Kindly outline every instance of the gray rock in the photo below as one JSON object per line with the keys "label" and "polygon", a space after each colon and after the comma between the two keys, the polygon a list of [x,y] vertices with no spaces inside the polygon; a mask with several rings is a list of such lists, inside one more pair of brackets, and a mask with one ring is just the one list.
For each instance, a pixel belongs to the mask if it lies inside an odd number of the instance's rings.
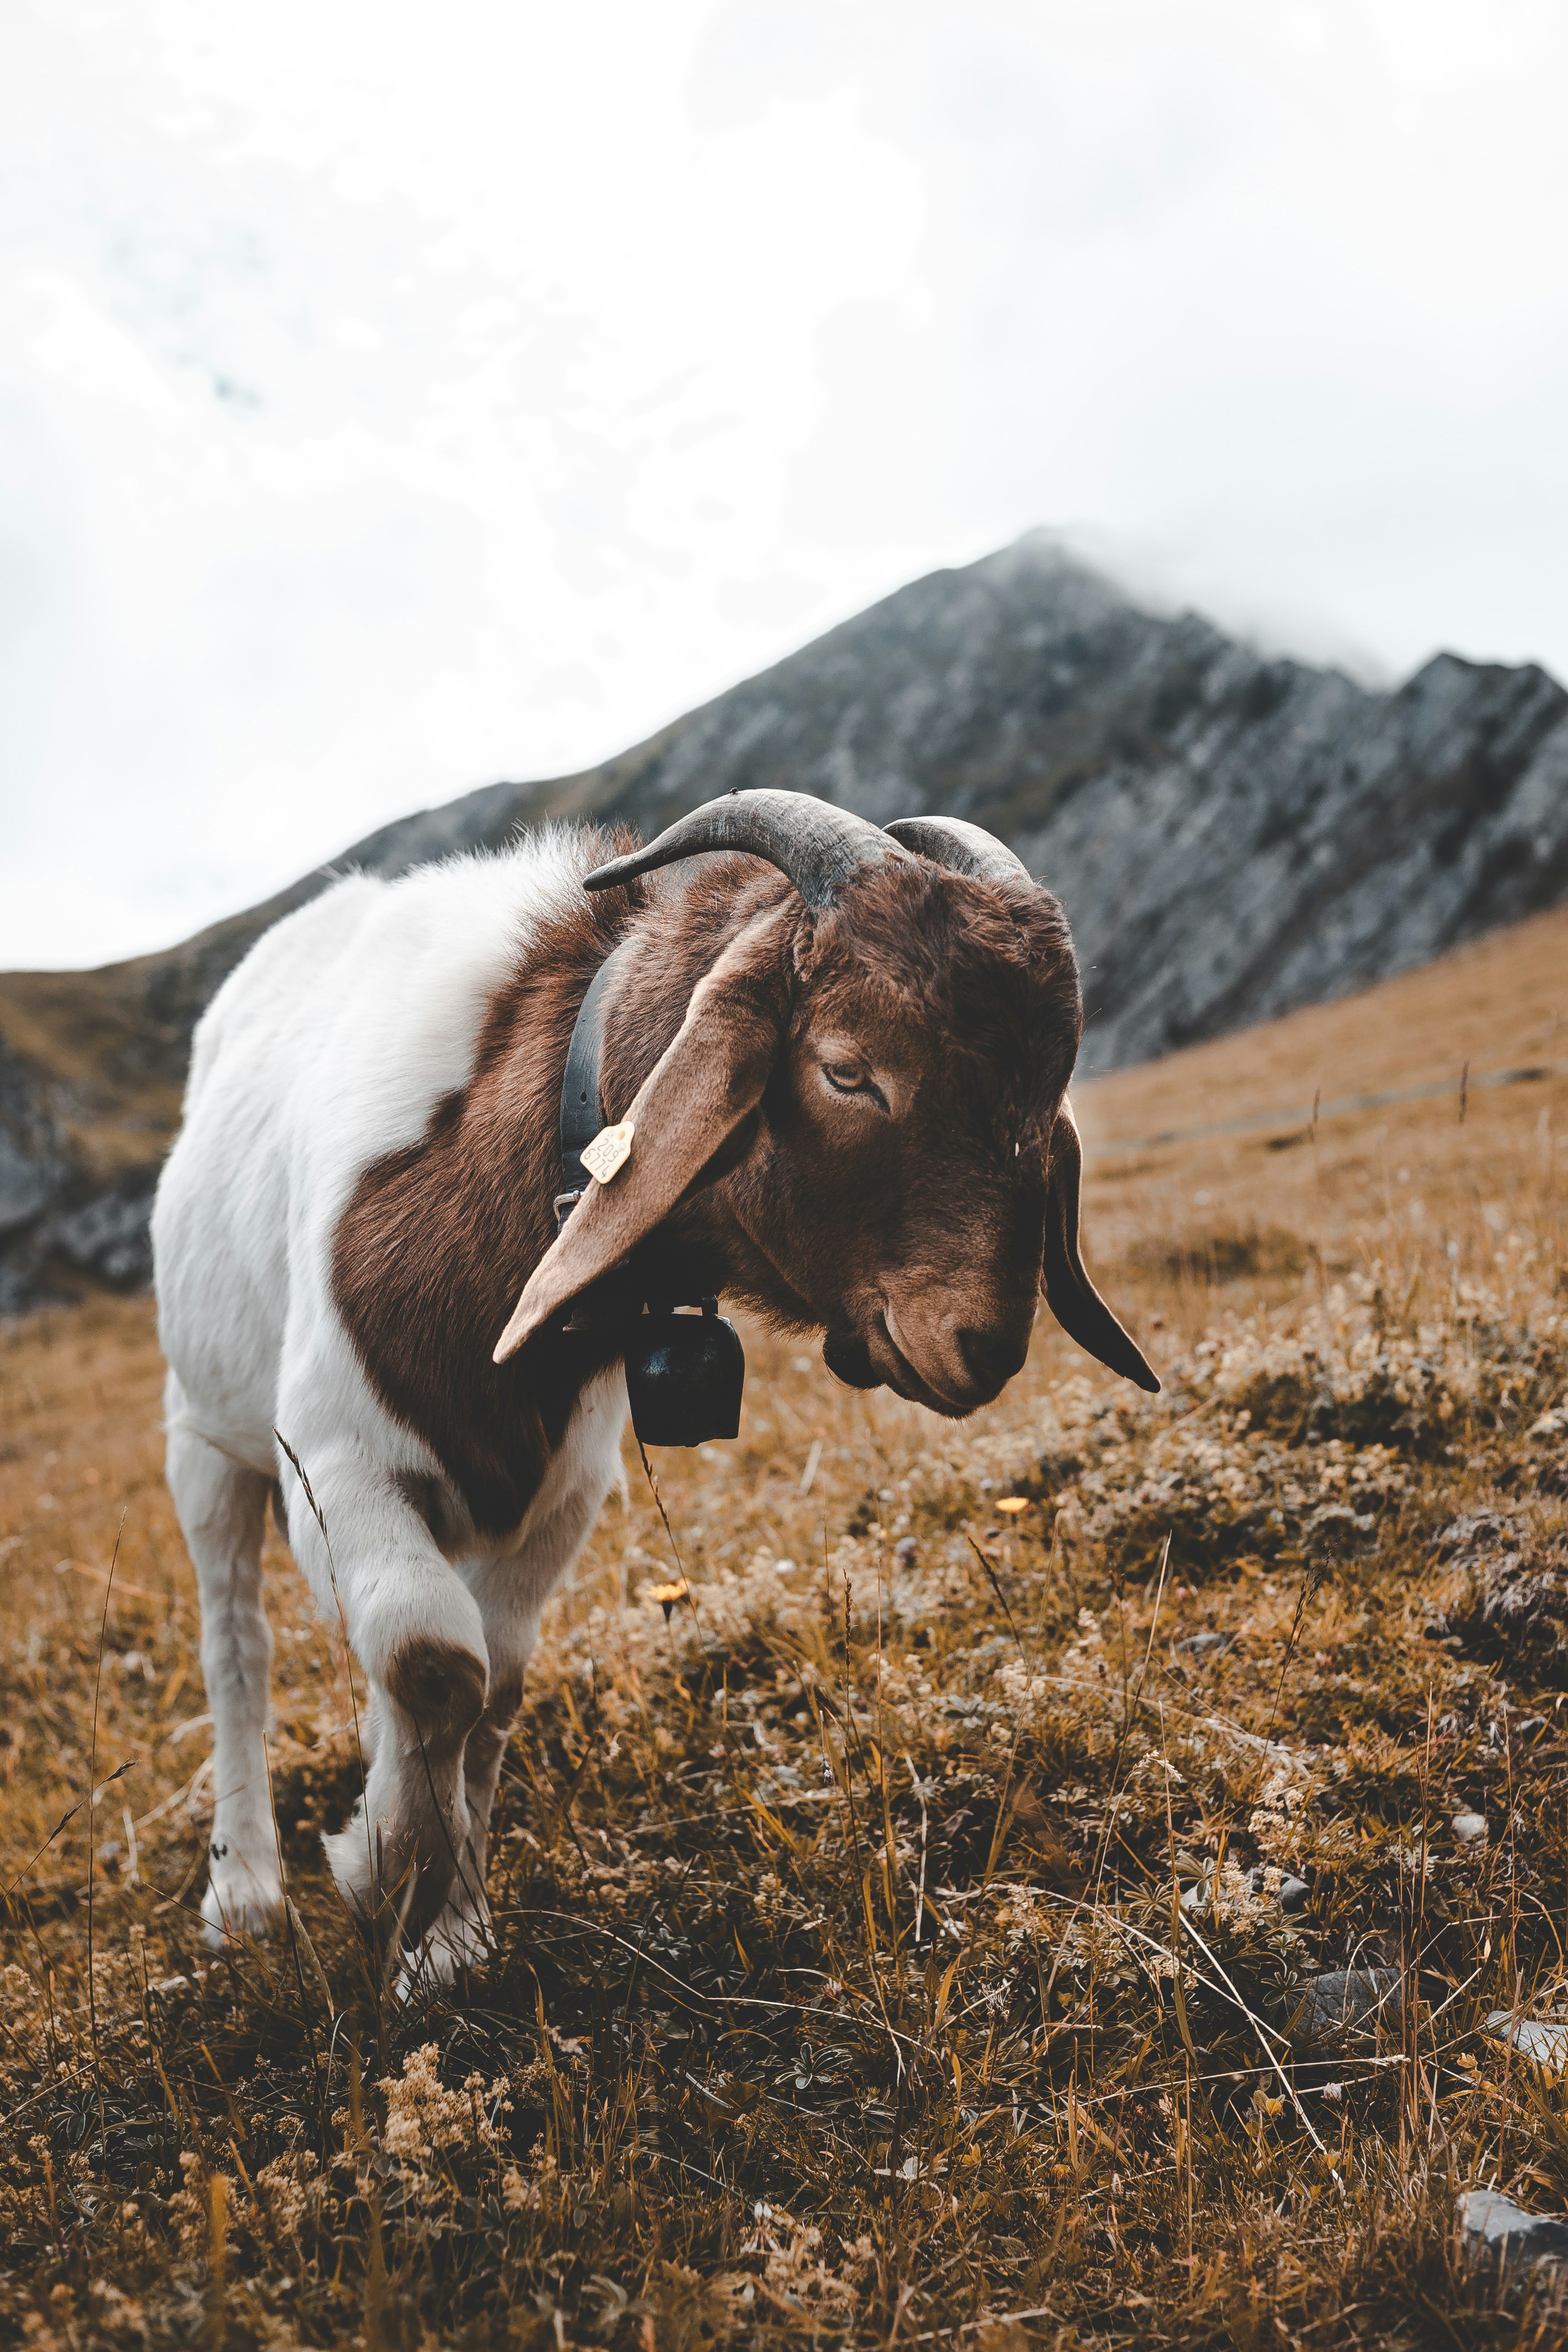
{"label": "gray rock", "polygon": [[1184,1639],[1175,1645],[1178,1653],[1202,1662],[1221,1655],[1233,1645],[1234,1636],[1213,1631],[1206,1631]]}
{"label": "gray rock", "polygon": [[1463,1843],[1479,1843],[1487,1838],[1488,1825],[1484,1816],[1471,1811],[1463,1811],[1453,1817],[1452,1825],[1456,1837]]}
{"label": "gray rock", "polygon": [[1378,2022],[1390,2022],[1399,2015],[1402,2002],[1402,1982],[1399,1970],[1392,1968],[1363,1968],[1325,1973],[1308,1985],[1291,2026],[1292,2038],[1303,2048],[1319,2048],[1353,2032],[1372,2030]]}
{"label": "gray rock", "polygon": [[1505,2286],[1517,2286],[1528,2280],[1558,2294],[1568,2282],[1568,2216],[1531,2215],[1500,2191],[1471,2189],[1458,2200],[1457,2217],[1462,2248],[1472,2265],[1495,2271]]}
{"label": "gray rock", "polygon": [[1511,2044],[1520,2053],[1547,2073],[1561,2074],[1568,2069],[1568,2024],[1552,2021],[1515,2017],[1510,2011],[1495,2011],[1486,2018],[1484,2030],[1491,2038]]}
{"label": "gray rock", "polygon": [[150,1223],[156,1171],[137,1171],[111,1190],[54,1219],[49,1235],[53,1244],[70,1264],[118,1289],[144,1287],[153,1276]]}
{"label": "gray rock", "polygon": [[1278,1890],[1278,1898],[1281,1910],[1289,1916],[1304,1909],[1310,1898],[1310,1890],[1308,1883],[1299,1877],[1288,1877],[1282,1880]]}
{"label": "gray rock", "polygon": [[9,1239],[35,1223],[50,1202],[64,1178],[65,1171],[61,1163],[25,1157],[14,1148],[11,1138],[0,1132],[0,1240]]}
{"label": "gray rock", "polygon": [[151,1253],[148,1229],[156,1166],[135,1171],[107,1182],[96,1181],[76,1161],[62,1122],[75,1108],[68,1089],[8,1050],[0,1036],[0,1314],[19,1311],[46,1294],[51,1264],[59,1261],[121,1288],[140,1286],[151,1277]]}
{"label": "gray rock", "polygon": [[0,1036],[0,1244],[14,1240],[37,1223],[61,1192],[68,1178],[68,1167],[63,1140],[46,1100],[46,1090],[29,1066],[17,1055],[8,1052]]}

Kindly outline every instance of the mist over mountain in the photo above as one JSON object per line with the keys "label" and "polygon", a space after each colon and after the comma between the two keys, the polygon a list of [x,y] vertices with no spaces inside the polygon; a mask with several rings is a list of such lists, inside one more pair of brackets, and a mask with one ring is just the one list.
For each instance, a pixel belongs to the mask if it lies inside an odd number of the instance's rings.
{"label": "mist over mountain", "polygon": [[47,1287],[53,1267],[125,1284],[146,1278],[146,1216],[157,1165],[174,1127],[191,1030],[219,983],[264,929],[351,865],[388,877],[452,851],[496,848],[546,817],[621,818],[648,835],[697,803],[740,785],[810,791],[879,822],[930,811],[973,818],[1005,839],[1064,899],[1083,963],[1088,1019],[1079,1071],[1089,1076],[1369,983],[1568,897],[1568,693],[1541,667],[1475,664],[1444,652],[1393,692],[1374,692],[1335,669],[1261,655],[1196,615],[1150,613],[1049,536],[1038,532],[977,563],[922,578],[596,769],[544,782],[492,784],[383,828],[274,898],[165,952],[90,972],[0,975],[0,1309],[16,1310]]}

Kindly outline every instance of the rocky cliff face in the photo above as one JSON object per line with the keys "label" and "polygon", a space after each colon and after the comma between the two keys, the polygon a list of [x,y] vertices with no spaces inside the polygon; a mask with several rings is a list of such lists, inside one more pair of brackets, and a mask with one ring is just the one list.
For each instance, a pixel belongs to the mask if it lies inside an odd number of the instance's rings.
{"label": "rocky cliff face", "polygon": [[[1372,982],[1568,896],[1568,695],[1541,668],[1485,667],[1441,654],[1394,694],[1370,693],[1339,673],[1261,656],[1197,617],[1151,614],[1041,533],[973,566],[921,580],[597,770],[534,785],[497,784],[380,830],[338,860],[387,875],[457,849],[493,847],[544,816],[624,817],[647,833],[731,786],[780,785],[816,793],[878,820],[935,810],[973,818],[1006,839],[1064,898],[1080,948],[1089,1015],[1081,1069],[1100,1071]],[[0,1311],[26,1302],[59,1265],[125,1282],[145,1278],[144,1221],[153,1172],[172,1128],[191,1030],[217,985],[267,925],[327,885],[314,874],[274,899],[163,954],[93,973],[0,977]]]}

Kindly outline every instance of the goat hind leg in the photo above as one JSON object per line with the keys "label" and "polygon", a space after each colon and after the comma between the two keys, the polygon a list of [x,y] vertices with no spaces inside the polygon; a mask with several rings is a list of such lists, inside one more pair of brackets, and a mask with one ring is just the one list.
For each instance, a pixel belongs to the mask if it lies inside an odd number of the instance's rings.
{"label": "goat hind leg", "polygon": [[264,1748],[274,1643],[263,1604],[260,1555],[269,1478],[237,1463],[181,1423],[171,1397],[166,1474],[196,1573],[201,1604],[201,1662],[212,1717],[214,1809],[209,1853],[209,1880],[201,1906],[209,1943],[221,1947],[227,1935],[264,1935],[275,1925],[282,1906],[282,1885]]}

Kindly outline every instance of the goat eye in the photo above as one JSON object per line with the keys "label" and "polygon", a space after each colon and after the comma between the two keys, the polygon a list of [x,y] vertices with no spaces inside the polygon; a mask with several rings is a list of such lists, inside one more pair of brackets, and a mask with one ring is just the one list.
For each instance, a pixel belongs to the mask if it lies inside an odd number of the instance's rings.
{"label": "goat eye", "polygon": [[841,1096],[859,1098],[872,1102],[885,1112],[889,1108],[887,1098],[882,1090],[865,1072],[852,1066],[836,1065],[822,1065],[823,1074],[830,1087]]}

